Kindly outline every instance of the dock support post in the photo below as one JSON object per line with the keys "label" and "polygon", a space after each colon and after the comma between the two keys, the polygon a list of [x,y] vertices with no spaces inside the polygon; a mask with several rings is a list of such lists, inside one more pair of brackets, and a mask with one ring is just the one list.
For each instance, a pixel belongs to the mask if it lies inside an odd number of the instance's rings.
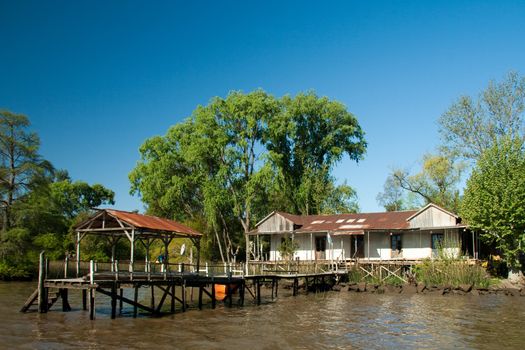
{"label": "dock support post", "polygon": [[138,307],[137,309],[138,300],[138,285],[135,285],[134,288],[134,297],[133,314],[133,318],[136,318],[137,316]]}
{"label": "dock support post", "polygon": [[211,287],[211,291],[212,305],[212,309],[215,309],[216,305],[216,301],[215,288],[215,284],[212,277]]}
{"label": "dock support post", "polygon": [[271,297],[272,301],[274,298],[275,282],[275,279],[276,281],[275,277],[273,277],[272,280],[272,284]]}
{"label": "dock support post", "polygon": [[278,294],[278,283],[279,279],[277,278],[276,277],[275,284],[275,298],[277,298]]}
{"label": "dock support post", "polygon": [[243,306],[244,306],[245,290],[245,280],[243,279],[240,286],[240,305]]}
{"label": "dock support post", "polygon": [[183,279],[181,287],[182,289],[182,293],[181,297],[182,301],[182,311],[185,312],[186,310],[186,281]]}
{"label": "dock support post", "polygon": [[123,309],[123,290],[121,287],[119,290],[120,299],[119,300],[119,314],[121,314]]}
{"label": "dock support post", "polygon": [[86,289],[82,289],[82,308],[83,310],[87,310],[87,293]]}
{"label": "dock support post", "polygon": [[68,289],[66,288],[62,288],[64,289],[60,289],[60,294],[62,301],[62,311],[64,312],[71,311],[71,308],[68,301]]}
{"label": "dock support post", "polygon": [[201,285],[199,285],[199,289],[198,302],[198,306],[199,310],[202,310],[202,304],[203,290],[203,286]]}
{"label": "dock support post", "polygon": [[305,282],[306,294],[308,294],[309,290],[309,288],[308,277],[305,277]]}
{"label": "dock support post", "polygon": [[171,282],[171,313],[175,313],[175,283],[173,279]]}
{"label": "dock support post", "polygon": [[90,288],[89,291],[89,310],[90,320],[94,320],[96,315],[95,314],[95,290],[94,288]]}
{"label": "dock support post", "polygon": [[261,293],[260,282],[259,278],[256,278],[256,289],[257,305],[260,305],[261,303]]}
{"label": "dock support post", "polygon": [[38,311],[41,313],[46,313],[47,311],[47,302],[45,294],[46,293],[44,281],[45,279],[45,254],[43,250],[40,254],[39,261],[39,272],[38,279],[39,277],[38,288]]}
{"label": "dock support post", "polygon": [[111,319],[115,319],[116,317],[116,313],[117,289],[116,282],[113,282],[113,284],[111,290]]}
{"label": "dock support post", "polygon": [[230,307],[232,307],[232,301],[233,295],[232,297],[233,291],[230,283],[227,284],[227,289],[228,305]]}
{"label": "dock support post", "polygon": [[293,285],[293,296],[296,296],[297,295],[298,279],[296,278],[294,278]]}
{"label": "dock support post", "polygon": [[152,283],[151,288],[151,309],[155,309],[155,297],[154,286]]}

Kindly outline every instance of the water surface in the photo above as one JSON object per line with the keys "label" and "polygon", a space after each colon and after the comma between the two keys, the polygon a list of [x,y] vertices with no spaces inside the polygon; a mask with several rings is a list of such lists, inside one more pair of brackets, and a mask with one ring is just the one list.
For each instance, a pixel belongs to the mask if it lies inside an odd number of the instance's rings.
{"label": "water surface", "polygon": [[[227,308],[220,305],[214,310],[208,307],[201,311],[195,310],[159,318],[143,316],[133,320],[130,307],[125,308],[124,315],[114,320],[110,319],[109,299],[97,295],[97,319],[90,322],[88,312],[80,310],[80,292],[70,292],[70,301],[73,311],[64,313],[58,304],[47,314],[29,313],[24,315],[18,311],[35,287],[34,283],[9,282],[0,284],[0,348],[41,349],[59,349],[76,348],[95,349],[118,348],[141,349],[292,349],[429,348],[461,348],[484,349],[508,348],[525,349],[525,297],[511,297],[495,295],[480,296],[398,295],[375,295],[338,292],[290,296],[283,290],[276,301],[257,306],[250,304],[244,307]],[[146,298],[148,290],[144,289],[140,297]]]}

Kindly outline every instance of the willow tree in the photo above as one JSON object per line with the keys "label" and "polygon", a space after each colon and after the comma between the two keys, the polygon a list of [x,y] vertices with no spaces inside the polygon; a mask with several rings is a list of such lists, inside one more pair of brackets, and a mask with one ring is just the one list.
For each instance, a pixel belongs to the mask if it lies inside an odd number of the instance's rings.
{"label": "willow tree", "polygon": [[509,137],[501,140],[491,148],[485,151],[477,163],[467,184],[461,208],[461,215],[471,227],[480,231],[482,239],[489,243],[493,244],[501,251],[509,269],[509,279],[519,276],[520,256],[525,253],[525,154],[524,143],[522,139]]}
{"label": "willow tree", "polygon": [[184,220],[197,220],[202,217],[214,233],[223,260],[229,260],[238,253],[241,248],[242,236],[235,235],[238,225],[246,235],[253,225],[254,215],[254,203],[265,193],[268,168],[262,159],[264,133],[267,127],[267,121],[279,112],[279,105],[277,99],[259,90],[248,94],[233,92],[225,98],[215,98],[206,106],[199,106],[187,120],[172,127],[164,137],[156,137],[146,141],[140,150],[142,159],[130,175],[133,192],[139,192],[151,211]]}
{"label": "willow tree", "polygon": [[464,96],[459,97],[439,119],[440,131],[445,150],[453,156],[457,156],[475,162],[484,152],[492,147],[503,137],[509,136],[523,138],[525,134],[525,77],[520,76],[515,72],[510,72],[502,81],[498,82],[491,81],[488,86],[478,97]]}
{"label": "willow tree", "polygon": [[[331,175],[333,168],[344,156],[348,156],[351,160],[358,161],[363,158],[367,146],[363,132],[355,116],[342,104],[310,92],[299,94],[294,97],[286,96],[282,98],[283,111],[269,122],[267,145],[269,156],[276,171],[277,189],[275,198],[279,201],[275,206],[296,214],[317,214],[325,212],[347,212],[357,210],[355,191],[346,184],[335,186],[335,180]],[[338,201],[337,208],[332,205]]]}
{"label": "willow tree", "polygon": [[189,118],[171,127],[166,135],[149,139],[140,147],[141,159],[130,175],[133,193],[139,193],[151,212],[185,221],[204,222],[204,228],[212,233],[222,259],[228,261],[244,248],[248,260],[250,252],[247,235],[257,221],[275,209],[304,213],[345,211],[355,208],[355,192],[345,184],[337,186],[331,174],[332,167],[346,154],[356,160],[362,157],[366,144],[357,120],[341,104],[318,97],[313,93],[277,99],[260,90],[249,93],[232,92],[225,98],[215,97],[207,106],[198,106]]}

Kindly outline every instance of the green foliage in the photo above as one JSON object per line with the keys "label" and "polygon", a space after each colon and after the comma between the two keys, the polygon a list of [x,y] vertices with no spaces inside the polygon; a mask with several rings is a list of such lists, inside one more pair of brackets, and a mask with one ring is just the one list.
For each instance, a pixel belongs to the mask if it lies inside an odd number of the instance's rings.
{"label": "green foliage", "polygon": [[523,138],[525,134],[525,77],[520,77],[516,72],[510,72],[501,83],[490,82],[488,87],[480,95],[477,100],[467,96],[462,96],[442,115],[439,121],[441,134],[445,150],[452,155],[475,161],[487,150],[491,148],[503,137],[512,137]]}
{"label": "green foliage", "polygon": [[278,251],[283,259],[284,260],[292,260],[295,253],[299,247],[298,243],[294,241],[295,240],[291,237],[283,237],[281,243],[278,248]]}
{"label": "green foliage", "polygon": [[[354,190],[345,184],[336,186],[330,174],[333,167],[345,154],[356,161],[362,157],[366,144],[363,139],[363,134],[354,116],[347,112],[344,106],[311,93],[277,99],[260,90],[249,93],[232,92],[225,98],[215,97],[208,105],[197,107],[190,118],[171,127],[165,136],[147,139],[140,149],[141,159],[129,175],[132,186],[131,192],[140,194],[150,213],[198,225],[205,234],[203,245],[212,256],[220,255],[226,261],[242,252],[245,241],[243,234],[251,230],[256,222],[273,210],[284,210],[296,213],[338,212],[356,209]],[[250,254],[249,247],[245,246],[245,253]]]}
{"label": "green foliage", "polygon": [[64,170],[55,171],[50,163],[42,159],[38,153],[39,140],[36,134],[28,130],[30,124],[27,117],[2,110],[0,114],[0,200],[2,204],[2,230],[0,234],[0,279],[27,278],[34,273],[40,251],[44,250],[50,259],[62,259],[66,251],[72,249],[72,239],[68,232],[76,216],[90,210],[90,208],[103,204],[113,204],[114,193],[98,184],[91,186],[82,181],[72,182]]}
{"label": "green foliage", "polygon": [[32,189],[43,181],[48,173],[53,171],[52,167],[49,162],[42,160],[38,153],[39,143],[39,139],[36,134],[27,130],[30,124],[29,120],[26,116],[5,111],[0,111],[0,200],[3,209],[2,216],[3,216],[2,225],[3,230],[9,230],[12,223],[12,206],[25,196]]}
{"label": "green foliage", "polygon": [[467,184],[461,209],[461,214],[471,227],[481,231],[481,237],[487,242],[495,245],[502,253],[507,264],[511,268],[519,268],[519,256],[525,252],[525,153],[522,139],[506,137],[502,139],[491,148],[485,151],[477,163]]}
{"label": "green foliage", "polygon": [[412,175],[406,170],[400,169],[395,169],[387,179],[385,192],[379,195],[379,199],[383,201],[385,206],[398,206],[405,207],[407,202],[399,193],[401,189],[418,196],[418,199],[423,201],[420,205],[433,203],[457,213],[459,208],[460,198],[459,191],[457,187],[461,178],[461,174],[464,168],[464,164],[453,160],[443,155],[432,155],[428,154],[423,157],[422,168],[420,172]]}
{"label": "green foliage", "polygon": [[479,265],[472,265],[464,260],[444,258],[446,259],[426,259],[420,264],[413,266],[413,272],[417,281],[423,283],[428,286],[443,286],[448,285],[456,287],[462,284],[471,284],[477,287],[487,288],[492,282],[486,271]]}

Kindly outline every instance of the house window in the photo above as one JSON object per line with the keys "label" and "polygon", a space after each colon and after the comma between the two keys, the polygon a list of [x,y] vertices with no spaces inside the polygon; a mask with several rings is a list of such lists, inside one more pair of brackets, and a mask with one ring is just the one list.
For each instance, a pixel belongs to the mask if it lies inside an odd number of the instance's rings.
{"label": "house window", "polygon": [[431,234],[431,248],[434,249],[438,249],[443,247],[444,238],[444,234],[442,233]]}
{"label": "house window", "polygon": [[400,233],[395,235],[391,235],[391,247],[392,251],[401,251],[402,247],[402,242]]}

